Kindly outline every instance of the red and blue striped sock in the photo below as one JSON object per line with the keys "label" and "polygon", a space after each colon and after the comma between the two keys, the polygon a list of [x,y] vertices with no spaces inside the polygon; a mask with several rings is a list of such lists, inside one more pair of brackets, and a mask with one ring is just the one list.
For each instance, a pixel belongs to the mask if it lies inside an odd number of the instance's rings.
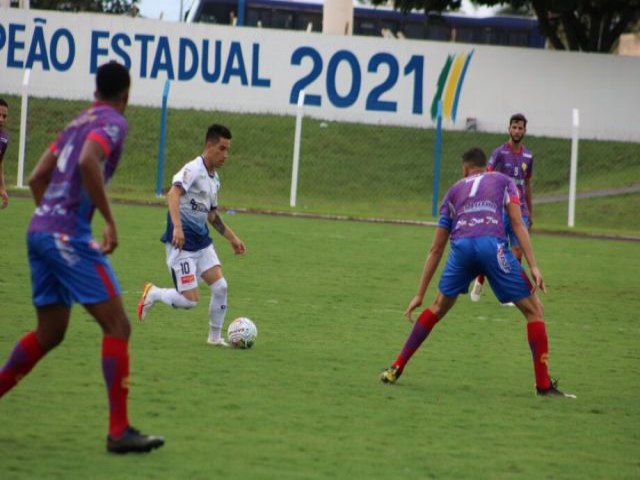
{"label": "red and blue striped sock", "polygon": [[545,389],[549,388],[551,384],[548,372],[548,339],[545,324],[542,320],[527,322],[527,333],[529,345],[532,353],[536,386],[541,389]]}
{"label": "red and blue striped sock", "polygon": [[103,373],[107,389],[109,404],[109,435],[115,438],[119,437],[125,432],[129,425],[127,410],[127,404],[129,377],[129,367],[128,340],[121,338],[106,335],[103,337],[102,350],[102,361]]}
{"label": "red and blue striped sock", "polygon": [[31,331],[21,338],[16,344],[12,352],[4,365],[0,371],[0,397],[13,388],[36,364],[46,353],[46,352],[39,342],[34,331]]}
{"label": "red and blue striped sock", "polygon": [[420,315],[415,323],[411,332],[405,343],[404,347],[393,364],[394,367],[398,367],[402,371],[415,352],[426,339],[435,325],[439,320],[433,312],[428,307]]}

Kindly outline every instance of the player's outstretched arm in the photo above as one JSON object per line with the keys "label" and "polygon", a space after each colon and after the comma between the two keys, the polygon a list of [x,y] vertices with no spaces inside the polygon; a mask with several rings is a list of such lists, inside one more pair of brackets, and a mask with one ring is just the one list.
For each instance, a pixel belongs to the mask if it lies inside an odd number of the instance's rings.
{"label": "player's outstretched arm", "polygon": [[416,295],[411,300],[404,314],[412,322],[412,313],[417,307],[421,306],[428,287],[443,256],[449,237],[449,230],[437,226],[434,238],[426,259]]}
{"label": "player's outstretched arm", "polygon": [[225,224],[220,216],[220,215],[214,210],[209,213],[208,218],[209,223],[213,226],[213,228],[226,238],[231,244],[233,249],[236,254],[243,254],[246,252],[246,248],[243,242],[235,233],[232,229]]}
{"label": "player's outstretched arm", "polygon": [[103,217],[105,221],[105,226],[103,232],[102,252],[106,254],[113,252],[116,248],[118,243],[115,221],[112,215],[109,202],[106,191],[103,177],[101,163],[105,155],[103,148],[96,140],[89,139],[84,142],[79,159],[79,167],[84,187],[92,202]]}
{"label": "player's outstretched arm", "polygon": [[527,229],[523,222],[521,214],[520,206],[514,203],[509,203],[507,206],[507,211],[511,221],[511,225],[529,266],[530,272],[536,286],[546,293],[546,287],[541,273],[537,265],[533,249]]}

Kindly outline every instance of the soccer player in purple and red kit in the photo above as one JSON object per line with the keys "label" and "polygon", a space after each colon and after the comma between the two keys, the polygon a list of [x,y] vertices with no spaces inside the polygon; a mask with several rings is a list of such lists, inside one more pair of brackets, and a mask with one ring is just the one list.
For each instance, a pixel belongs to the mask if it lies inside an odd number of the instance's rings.
{"label": "soccer player in purple and red kit", "polygon": [[[147,452],[164,444],[163,437],[145,435],[130,426],[127,413],[130,323],[123,306],[119,284],[106,255],[114,251],[118,244],[116,227],[105,188],[119,163],[128,126],[123,114],[128,102],[130,82],[129,72],[121,64],[110,62],[99,67],[96,76],[96,102],[76,117],[59,135],[41,157],[28,180],[36,205],[28,230],[27,238],[32,286],[32,300],[37,312],[37,327],[19,340],[0,372],[0,398],[14,387],[38,362],[42,357],[62,342],[69,323],[72,302],[79,302],[93,316],[103,331],[102,350],[102,366],[109,402],[109,432],[107,438],[107,450],[114,453]],[[105,224],[101,246],[92,237],[91,222],[95,208],[103,216]]]}
{"label": "soccer player in purple and red kit", "polygon": [[[543,308],[535,293],[536,288],[545,291],[544,281],[536,262],[528,234],[520,213],[520,200],[514,182],[504,174],[486,171],[486,156],[482,150],[475,148],[463,153],[463,179],[454,184],[445,195],[440,210],[440,217],[433,242],[425,262],[417,293],[410,302],[404,314],[411,321],[412,312],[422,304],[427,289],[443,255],[448,240],[451,239],[450,253],[439,283],[439,290],[433,303],[420,314],[402,350],[391,366],[382,373],[381,381],[385,383],[395,383],[401,375],[407,363],[435,326],[455,304],[458,295],[467,292],[470,281],[479,274],[486,275],[497,298],[502,302],[514,302],[527,320],[527,335],[532,354],[537,394],[541,396],[567,397],[576,398],[559,390],[548,374],[548,341],[543,315]],[[506,243],[504,221],[506,211],[530,269],[535,285],[531,284],[523,268],[509,249]]]}
{"label": "soccer player in purple and red kit", "polygon": [[[494,150],[488,161],[487,170],[500,172],[512,178],[515,183],[519,193],[521,202],[521,214],[526,227],[529,231],[533,223],[532,216],[533,210],[531,181],[533,170],[534,157],[531,151],[522,144],[526,132],[527,120],[523,114],[517,113],[510,116],[509,127],[509,140]],[[508,243],[517,260],[521,262],[523,253],[517,238],[512,229],[508,216],[505,216],[505,226]],[[474,303],[480,300],[485,279],[483,275],[479,275],[476,279],[470,293],[470,298]],[[502,304],[508,306],[514,306],[510,303]]]}
{"label": "soccer player in purple and red kit", "polygon": [[9,141],[9,136],[5,129],[8,116],[8,104],[4,99],[0,98],[0,208],[5,209],[8,205],[8,196],[4,180],[4,169],[3,164],[4,156],[8,147]]}

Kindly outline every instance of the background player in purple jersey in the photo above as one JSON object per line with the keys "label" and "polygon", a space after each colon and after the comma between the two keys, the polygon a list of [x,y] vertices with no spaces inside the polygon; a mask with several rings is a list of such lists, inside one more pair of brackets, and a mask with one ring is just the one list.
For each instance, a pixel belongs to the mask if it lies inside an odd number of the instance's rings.
{"label": "background player in purple jersey", "polygon": [[[512,178],[516,184],[521,200],[521,214],[526,227],[530,229],[533,223],[532,218],[533,210],[531,180],[533,171],[534,155],[521,143],[526,133],[527,119],[523,114],[517,113],[511,116],[509,123],[509,132],[510,140],[494,150],[488,162],[487,169],[491,171],[496,171],[504,174]],[[506,236],[511,249],[518,261],[522,261],[523,251],[511,226],[508,215],[505,219]],[[470,293],[471,300],[475,302],[480,300],[485,278],[481,275],[476,278]],[[511,302],[502,305],[514,306]]]}
{"label": "background player in purple jersey", "polygon": [[168,210],[166,231],[160,240],[165,244],[167,265],[172,275],[175,288],[160,288],[150,283],[145,283],[138,307],[138,320],[144,320],[152,307],[158,302],[180,308],[188,309],[196,306],[199,299],[198,283],[201,279],[209,286],[211,293],[209,308],[209,331],[207,343],[214,346],[229,346],[221,334],[227,307],[227,282],[223,275],[221,265],[209,234],[207,223],[228,240],[236,254],[245,254],[245,244],[222,220],[217,211],[220,182],[217,170],[223,166],[228,156],[231,143],[231,133],[224,125],[214,124],[207,129],[203,153],[183,166],[181,170],[172,178],[172,185],[167,196]]}
{"label": "background player in purple jersey", "polygon": [[[36,205],[28,230],[28,252],[31,269],[32,297],[37,313],[37,328],[20,339],[0,372],[0,397],[16,385],[37,363],[43,356],[62,342],[68,327],[72,302],[80,302],[99,324],[103,332],[102,351],[102,365],[109,402],[109,432],[107,436],[107,450],[114,453],[147,452],[164,444],[163,437],[143,435],[129,425],[127,410],[129,371],[128,345],[130,334],[130,323],[124,310],[118,282],[106,255],[118,247],[118,235],[105,188],[119,162],[128,126],[123,114],[128,102],[130,77],[126,68],[112,61],[99,67],[96,76],[96,102],[73,120],[43,154],[29,178],[29,183]],[[104,218],[105,224],[101,246],[91,237],[91,221],[96,207]]]}
{"label": "background player in purple jersey", "polygon": [[0,208],[5,209],[8,205],[8,196],[4,180],[4,173],[3,160],[9,144],[9,136],[5,129],[6,124],[8,117],[8,113],[9,109],[8,104],[4,99],[0,98],[0,203]]}
{"label": "background player in purple jersey", "polygon": [[[417,293],[410,302],[404,314],[411,321],[412,312],[422,304],[424,296],[443,255],[448,239],[452,239],[450,253],[439,283],[439,290],[433,303],[420,314],[402,350],[392,365],[381,374],[381,381],[385,383],[395,383],[401,375],[407,363],[435,326],[455,304],[458,295],[467,292],[470,281],[481,272],[488,277],[493,291],[501,302],[513,301],[526,318],[528,339],[532,354],[537,394],[543,396],[576,397],[558,390],[548,374],[548,343],[543,314],[543,308],[535,293],[536,287],[545,291],[543,277],[537,265],[527,231],[521,218],[519,197],[514,182],[508,177],[499,173],[486,171],[486,156],[482,150],[475,148],[463,153],[463,179],[454,184],[445,195],[440,210],[440,218],[433,242],[426,259]],[[536,286],[532,286],[524,270],[506,245],[503,220],[506,210],[528,263]]]}

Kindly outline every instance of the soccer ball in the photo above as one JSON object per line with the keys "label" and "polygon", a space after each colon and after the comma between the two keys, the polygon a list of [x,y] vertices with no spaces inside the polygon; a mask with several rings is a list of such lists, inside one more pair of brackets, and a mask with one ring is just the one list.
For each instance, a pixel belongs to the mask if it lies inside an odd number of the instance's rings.
{"label": "soccer ball", "polygon": [[250,318],[242,317],[238,317],[229,324],[227,331],[227,338],[232,347],[244,349],[247,349],[252,347],[256,339],[258,331],[256,326]]}

